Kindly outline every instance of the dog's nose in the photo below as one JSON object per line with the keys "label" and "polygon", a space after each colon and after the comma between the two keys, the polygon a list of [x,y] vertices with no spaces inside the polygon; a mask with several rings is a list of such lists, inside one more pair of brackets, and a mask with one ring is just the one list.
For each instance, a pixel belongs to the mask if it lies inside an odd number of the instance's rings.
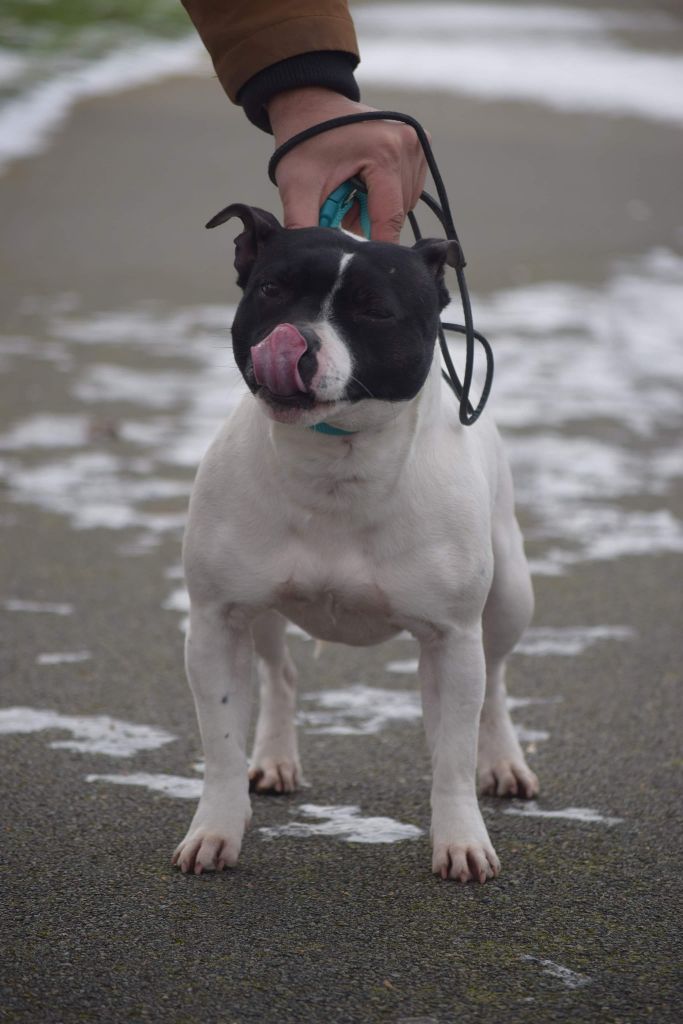
{"label": "dog's nose", "polygon": [[307,342],[299,330],[291,324],[284,323],[279,325],[260,342],[251,349],[255,380],[260,385],[266,386],[272,394],[282,397],[291,397],[299,393],[306,393],[308,390],[301,377],[298,367],[299,360],[307,350]]}

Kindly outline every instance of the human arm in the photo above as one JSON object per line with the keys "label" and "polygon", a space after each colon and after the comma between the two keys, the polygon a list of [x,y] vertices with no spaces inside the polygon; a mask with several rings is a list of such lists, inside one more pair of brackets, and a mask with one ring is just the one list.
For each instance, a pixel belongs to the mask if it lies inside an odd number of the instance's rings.
{"label": "human arm", "polygon": [[[253,0],[247,3],[228,0],[182,0],[212,58],[218,77],[231,100],[242,105],[251,122],[274,135],[278,146],[305,128],[334,117],[373,109],[358,102],[361,97],[353,73],[359,59],[355,33],[347,3],[342,0],[319,0],[313,3],[302,0]],[[350,176],[359,175],[368,187],[368,206],[374,240],[397,241],[406,212],[416,204],[424,181],[426,165],[413,130],[391,121],[350,125],[307,141],[283,158],[278,167],[277,178],[288,228],[317,225],[319,208],[330,193]],[[360,233],[358,217],[351,214],[344,225]]]}

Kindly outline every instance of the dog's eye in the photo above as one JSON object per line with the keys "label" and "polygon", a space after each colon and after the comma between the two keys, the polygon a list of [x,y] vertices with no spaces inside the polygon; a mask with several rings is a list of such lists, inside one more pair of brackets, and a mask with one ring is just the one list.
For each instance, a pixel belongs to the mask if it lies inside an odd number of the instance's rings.
{"label": "dog's eye", "polygon": [[264,281],[260,286],[260,290],[262,295],[268,298],[278,298],[281,294],[281,289],[279,285],[272,281]]}
{"label": "dog's eye", "polygon": [[385,320],[392,319],[394,315],[391,311],[385,308],[377,307],[370,307],[361,310],[360,312],[361,316],[371,319],[378,320]]}

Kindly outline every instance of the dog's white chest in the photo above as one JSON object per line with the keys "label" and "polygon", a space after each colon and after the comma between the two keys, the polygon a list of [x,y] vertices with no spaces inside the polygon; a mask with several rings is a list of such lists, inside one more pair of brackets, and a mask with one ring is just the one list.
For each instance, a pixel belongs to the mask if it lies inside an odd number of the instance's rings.
{"label": "dog's white chest", "polygon": [[377,644],[396,634],[400,628],[392,618],[392,610],[386,592],[370,574],[366,566],[354,565],[350,558],[343,570],[338,563],[321,572],[296,571],[278,590],[276,601],[279,611],[313,636],[319,639],[359,646]]}

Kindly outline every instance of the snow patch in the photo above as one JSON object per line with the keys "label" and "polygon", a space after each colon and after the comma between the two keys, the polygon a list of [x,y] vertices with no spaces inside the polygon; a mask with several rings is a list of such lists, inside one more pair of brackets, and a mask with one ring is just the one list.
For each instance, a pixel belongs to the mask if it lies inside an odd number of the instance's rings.
{"label": "snow patch", "polygon": [[104,715],[66,715],[50,710],[41,710],[25,707],[0,708],[0,734],[25,734],[49,730],[65,731],[72,733],[72,739],[51,741],[49,747],[57,749],[65,749],[82,753],[95,753],[117,758],[130,757],[141,751],[156,749],[176,739],[173,735],[157,727],[133,724]]}
{"label": "snow patch", "polygon": [[420,837],[424,831],[413,825],[398,822],[390,818],[382,817],[365,817],[361,816],[359,807],[351,805],[347,806],[326,806],[311,804],[298,806],[297,811],[304,816],[321,820],[313,822],[293,822],[280,826],[266,827],[258,829],[262,836],[267,839],[286,837],[307,838],[318,836],[337,838],[349,843],[376,844],[387,844]]}
{"label": "snow patch", "polygon": [[530,802],[509,807],[502,813],[526,817],[533,817],[575,821],[587,823],[599,823],[612,826],[622,823],[623,819],[616,817],[609,817],[592,808],[580,807],[570,807],[554,810],[545,810],[540,808],[535,800]]}

